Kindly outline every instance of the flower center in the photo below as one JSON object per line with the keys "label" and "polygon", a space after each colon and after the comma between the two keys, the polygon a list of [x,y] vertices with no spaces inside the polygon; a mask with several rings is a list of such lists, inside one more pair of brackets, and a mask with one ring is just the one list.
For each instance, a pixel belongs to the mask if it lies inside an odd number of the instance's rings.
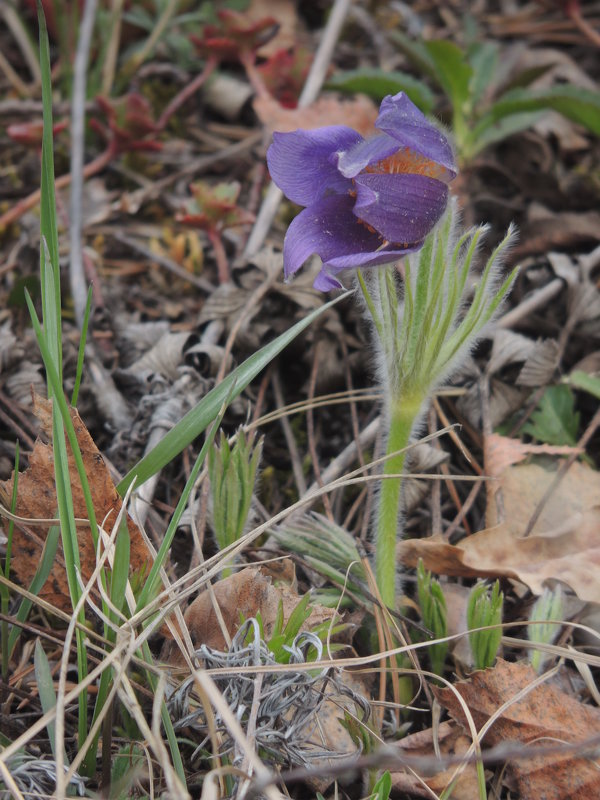
{"label": "flower center", "polygon": [[368,173],[385,174],[419,174],[442,181],[445,173],[444,167],[422,155],[406,147],[402,148],[392,155],[380,161],[366,167],[364,171]]}

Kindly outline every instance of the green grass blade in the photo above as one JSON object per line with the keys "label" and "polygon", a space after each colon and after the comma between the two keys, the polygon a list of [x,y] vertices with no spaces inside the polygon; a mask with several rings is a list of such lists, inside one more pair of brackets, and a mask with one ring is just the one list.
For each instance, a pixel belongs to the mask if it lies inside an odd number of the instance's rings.
{"label": "green grass blade", "polygon": [[133,481],[139,486],[169,463],[191,443],[196,437],[200,435],[217,416],[225,400],[231,392],[231,400],[235,399],[262,370],[298,335],[323,313],[351,293],[347,292],[343,294],[309,314],[302,320],[251,356],[233,371],[218,385],[211,390],[193,409],[189,411],[173,429],[167,433],[157,446],[133,467],[116,487],[122,497]]}
{"label": "green grass blade", "polygon": [[[43,549],[40,561],[29,588],[29,593],[34,596],[38,595],[50,574],[55,558],[58,546],[60,532],[58,526],[50,526]],[[34,602],[25,596],[20,604],[16,616],[17,623],[25,623]],[[15,625],[11,630],[8,642],[9,658],[19,638],[21,630],[19,625]]]}
{"label": "green grass blade", "polygon": [[221,422],[227,406],[233,395],[235,384],[230,387],[230,393],[224,400],[214,423],[209,431],[199,454],[190,473],[171,519],[156,557],[137,602],[136,611],[143,609],[152,598],[157,586],[160,575],[160,570],[164,565],[172,542],[191,493],[209,451],[212,446],[216,432]]}
{"label": "green grass blade", "polygon": [[[121,519],[118,532],[116,538],[114,560],[110,578],[110,599],[114,606],[120,611],[124,609],[125,605],[125,601],[126,589],[129,576],[130,560],[130,538],[127,523],[127,516],[125,512]],[[115,613],[111,611],[111,617],[115,623],[119,624],[119,619]],[[110,630],[106,633],[111,633],[116,639],[115,632]]]}
{"label": "green grass blade", "polygon": [[60,383],[60,379],[43,335],[42,329],[30,296],[26,292],[26,299],[35,333],[46,371],[49,384],[54,392],[54,401],[61,417],[73,455],[82,487],[91,533],[95,547],[97,546],[98,532],[96,517],[86,472],[72,419],[70,414],[69,407]]}
{"label": "green grass blade", "polygon": [[[52,711],[56,705],[56,695],[51,670],[47,657],[40,640],[38,639],[35,644],[34,655],[34,668],[40,701],[43,713],[45,714]],[[53,720],[47,723],[46,727],[53,755],[56,760],[57,746],[55,731],[55,721]],[[70,765],[65,751],[63,757],[65,765]]]}
{"label": "green grass blade", "polygon": [[[0,608],[4,618],[1,625],[2,675],[5,681],[8,677],[8,669],[10,653],[9,644],[9,628],[6,618],[9,612],[10,597],[9,588],[5,583],[0,586]],[[14,515],[16,513],[18,490],[19,469],[20,447],[17,439],[15,450],[15,457],[13,487],[11,498],[10,512]],[[14,520],[10,519],[8,523],[7,532],[7,540],[4,564],[4,576],[8,581],[10,574],[10,568],[12,549],[12,542],[14,530]]]}
{"label": "green grass blade", "polygon": [[[58,240],[55,195],[53,147],[52,100],[51,72],[48,35],[42,6],[38,0],[38,18],[40,34],[40,63],[42,79],[43,127],[42,144],[42,161],[40,191],[40,229],[42,244],[40,252],[41,287],[45,336],[58,372],[62,380],[62,340],[60,323],[61,319],[61,302]],[[51,268],[51,275],[46,275],[49,264]]]}

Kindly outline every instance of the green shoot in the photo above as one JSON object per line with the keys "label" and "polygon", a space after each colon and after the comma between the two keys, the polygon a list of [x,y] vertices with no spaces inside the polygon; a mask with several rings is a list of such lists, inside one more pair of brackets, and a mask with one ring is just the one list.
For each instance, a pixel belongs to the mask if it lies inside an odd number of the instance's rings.
{"label": "green shoot", "polygon": [[[436,639],[444,639],[447,635],[447,608],[445,598],[439,581],[433,579],[431,573],[425,569],[422,559],[419,559],[417,570],[417,583],[419,604],[424,625],[431,631]],[[443,674],[445,661],[448,649],[448,642],[439,642],[429,646],[428,650],[432,671],[439,675]]]}
{"label": "green shoot", "polygon": [[[491,591],[485,582],[480,582],[474,587],[469,596],[467,608],[467,625],[469,632],[469,638],[475,669],[480,670],[494,666],[502,635],[501,625],[502,619],[503,596],[497,579]],[[475,629],[491,626],[486,630],[477,630]]]}

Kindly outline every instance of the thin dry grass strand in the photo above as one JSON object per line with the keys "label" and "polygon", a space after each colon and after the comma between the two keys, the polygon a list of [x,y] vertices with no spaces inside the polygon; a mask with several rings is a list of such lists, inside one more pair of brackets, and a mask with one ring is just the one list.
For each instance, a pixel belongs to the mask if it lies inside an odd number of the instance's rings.
{"label": "thin dry grass strand", "polygon": [[[13,756],[42,730],[46,727],[48,723],[54,720],[56,716],[56,705],[55,707],[33,722],[27,730],[8,745],[0,752],[0,763],[4,763]],[[76,700],[81,692],[96,681],[107,666],[103,661],[92,669],[84,679],[75,687],[65,694],[64,703],[65,706]],[[115,660],[120,651],[117,647],[108,657]]]}
{"label": "thin dry grass strand", "polygon": [[[87,583],[83,583],[80,571],[76,568],[76,576],[80,586],[81,594],[75,606],[66,632],[64,648],[61,658],[55,710],[55,739],[57,744],[55,756],[56,762],[56,793],[58,797],[66,797],[66,787],[64,769],[64,748],[58,744],[64,742],[65,730],[65,706],[66,683],[71,646],[76,629],[76,622],[87,601],[91,607],[95,608],[90,596],[108,556],[108,551],[105,551],[99,556],[99,549],[96,555],[96,566]],[[101,545],[101,537],[98,539],[98,550]]]}
{"label": "thin dry grass strand", "polygon": [[[115,662],[115,673],[113,679],[113,683],[105,701],[104,705],[90,729],[84,742],[75,756],[68,770],[65,779],[68,784],[76,772],[79,766],[83,761],[89,747],[100,729],[106,715],[110,709],[113,702],[118,693],[120,678],[121,673],[127,669],[131,658],[130,648],[124,647],[122,653],[121,650],[113,650],[105,660],[107,668]],[[123,653],[124,658],[120,658]]]}
{"label": "thin dry grass strand", "polygon": [[1,772],[3,781],[8,789],[9,789],[14,800],[25,800],[25,799],[14,779],[7,765],[0,754],[0,772]]}
{"label": "thin dry grass strand", "polygon": [[200,800],[220,800],[224,793],[224,789],[221,785],[221,793],[219,793],[216,781],[221,782],[223,777],[229,775],[243,779],[247,777],[246,773],[234,766],[227,765],[211,769],[204,777],[203,782],[203,786]]}
{"label": "thin dry grass strand", "polygon": [[[529,649],[539,650],[547,654],[561,659],[568,660],[589,665],[593,667],[600,667],[600,657],[573,649],[566,648],[559,645],[536,642],[503,635],[502,640],[503,644],[512,648]],[[570,627],[584,632],[600,641],[600,633],[586,625],[572,621],[568,623]],[[519,623],[504,623],[502,627],[515,627]],[[539,624],[546,624],[553,621],[540,621]],[[555,623],[565,625],[564,621]],[[529,621],[529,625],[534,624]]]}
{"label": "thin dry grass strand", "polygon": [[370,389],[355,389],[316,396],[312,401],[306,400],[294,402],[258,417],[243,427],[247,430],[266,425],[278,420],[283,415],[291,415],[306,412],[309,408],[314,410],[320,408],[355,402],[373,402],[383,399],[383,393]]}
{"label": "thin dry grass strand", "polygon": [[[591,671],[589,665],[573,657],[573,661],[583,680],[591,696],[596,704],[600,707],[600,692],[595,682]],[[567,645],[568,650],[575,653],[577,652],[572,646]]]}
{"label": "thin dry grass strand", "polygon": [[[180,599],[191,594],[202,587],[212,578],[220,572],[225,564],[244,550],[248,545],[291,514],[316,500],[323,494],[336,488],[385,479],[394,479],[405,475],[373,476],[364,476],[362,467],[341,478],[333,481],[298,501],[247,533],[236,542],[231,544],[172,584],[171,590],[186,586],[182,593],[176,596]],[[131,624],[138,625],[149,615],[155,614],[160,605],[166,600],[168,605],[179,601],[167,592],[163,591],[145,608],[132,617]],[[473,476],[443,476],[421,473],[410,476],[431,480],[450,479],[472,481],[489,480],[485,477]],[[424,437],[418,442],[412,443],[405,449],[409,450],[421,443],[425,443],[446,433],[448,429],[443,429],[435,434]],[[397,453],[390,453],[370,463],[369,468],[376,467],[383,463],[389,458],[394,457]],[[201,572],[205,573],[196,578]]]}
{"label": "thin dry grass strand", "polygon": [[[181,800],[186,800],[190,797],[185,786],[181,782],[171,762],[165,745],[161,735],[156,736],[153,729],[149,726],[127,674],[123,671],[119,685],[118,694],[123,705],[134,718],[160,765],[171,797]],[[155,692],[155,702],[162,703],[164,699],[164,692]],[[159,688],[164,689],[164,684],[159,681]]]}
{"label": "thin dry grass strand", "polygon": [[[126,624],[126,619],[112,603],[104,590],[100,573],[108,559],[111,568],[114,568],[115,542],[121,522],[126,512],[126,505],[133,487],[132,485],[126,496],[109,536],[104,529],[107,517],[99,528],[99,536],[95,570],[92,574],[86,587],[82,587],[82,600],[87,598],[88,605],[93,609],[98,617],[115,631],[117,640],[127,641],[123,633],[123,629],[114,623],[93,602],[90,597],[91,588],[95,582],[102,596],[110,609],[116,612]],[[99,714],[89,731],[84,744],[80,748],[65,777],[67,783],[84,757],[111,706],[112,700],[117,695],[118,681],[115,676],[113,685]],[[58,712],[58,697],[64,698],[65,691],[69,649],[65,646],[61,667],[57,697],[57,716],[56,721],[57,741],[62,741],[58,734],[61,719],[64,725],[64,709],[62,717]],[[101,662],[107,669],[114,660],[123,666],[117,674],[127,667],[133,653],[128,653],[124,662],[119,662],[118,656],[112,656],[116,651],[116,647],[107,656],[106,652]],[[135,600],[129,580],[126,585],[126,598],[131,610],[135,610]],[[65,788],[59,786],[57,778],[57,797],[65,796],[58,790]],[[57,755],[57,775],[61,775],[59,760]],[[70,624],[67,634],[72,638],[73,629]]]}

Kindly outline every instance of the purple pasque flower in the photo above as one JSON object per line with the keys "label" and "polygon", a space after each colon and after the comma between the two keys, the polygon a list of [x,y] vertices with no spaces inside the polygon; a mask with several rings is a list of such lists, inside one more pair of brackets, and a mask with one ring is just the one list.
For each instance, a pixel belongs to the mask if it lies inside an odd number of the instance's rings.
{"label": "purple pasque flower", "polygon": [[386,264],[421,247],[426,236],[443,214],[448,200],[448,184],[456,175],[454,156],[448,140],[403,93],[382,100],[376,127],[382,133],[366,140],[357,132],[346,126],[333,126],[275,134],[267,155],[268,167],[273,180],[290,200],[305,207],[290,224],[284,242],[284,270],[286,278],[294,274],[312,254],[318,254],[324,264],[314,283],[315,288],[325,291],[343,286],[335,275],[345,269]]}

